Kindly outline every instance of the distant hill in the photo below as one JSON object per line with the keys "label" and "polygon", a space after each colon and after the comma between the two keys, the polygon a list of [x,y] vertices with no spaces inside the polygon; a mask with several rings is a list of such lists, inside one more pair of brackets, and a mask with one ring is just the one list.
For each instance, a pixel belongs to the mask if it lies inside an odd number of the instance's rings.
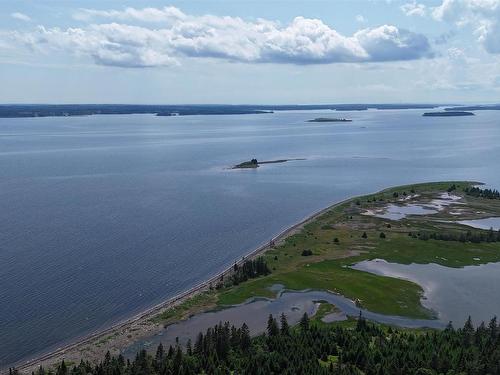
{"label": "distant hill", "polygon": [[11,104],[7,105],[0,105],[0,118],[37,117],[68,116],[80,116],[100,114],[155,114],[159,116],[192,115],[220,115],[253,114],[271,113],[275,111],[292,110],[325,110],[348,111],[358,111],[370,109],[386,110],[395,109],[433,109],[442,105],[436,104],[332,104],[310,105],[146,105],[124,104]]}

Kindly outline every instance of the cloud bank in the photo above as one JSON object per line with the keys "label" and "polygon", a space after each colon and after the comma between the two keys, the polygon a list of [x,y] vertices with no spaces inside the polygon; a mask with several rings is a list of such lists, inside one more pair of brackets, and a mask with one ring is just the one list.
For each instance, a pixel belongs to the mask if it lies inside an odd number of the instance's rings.
{"label": "cloud bank", "polygon": [[468,25],[472,27],[479,41],[489,53],[496,54],[500,54],[500,0],[443,0],[442,4],[433,10],[432,15],[436,20],[453,23],[460,27]]}
{"label": "cloud bank", "polygon": [[[84,22],[83,26],[65,29],[40,27],[30,32],[10,32],[9,37],[33,50],[45,51],[56,50],[92,58],[96,64],[125,67],[151,67],[178,64],[182,58],[208,58],[247,63],[306,64],[354,63],[393,61],[420,59],[433,56],[430,45],[425,36],[390,25],[362,29],[349,36],[343,35],[318,19],[297,17],[284,26],[278,22],[262,19],[247,21],[237,17],[225,17],[209,15],[195,16],[186,14],[174,7],[140,9],[128,8],[121,10],[103,10],[81,9],[74,15],[75,21]],[[96,23],[104,18],[107,23]]]}

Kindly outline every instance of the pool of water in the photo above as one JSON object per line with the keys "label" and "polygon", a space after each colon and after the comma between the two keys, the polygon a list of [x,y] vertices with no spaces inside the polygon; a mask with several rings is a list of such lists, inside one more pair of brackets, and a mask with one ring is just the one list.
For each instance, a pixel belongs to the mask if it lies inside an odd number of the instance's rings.
{"label": "pool of water", "polygon": [[212,327],[220,322],[227,322],[238,327],[244,323],[248,325],[252,335],[258,334],[265,331],[269,314],[273,314],[277,319],[284,312],[290,324],[296,324],[305,312],[311,316],[316,313],[319,301],[325,301],[336,306],[341,311],[325,315],[324,320],[329,322],[347,319],[347,316],[357,317],[360,313],[368,319],[379,322],[404,327],[422,327],[443,328],[446,323],[436,320],[410,319],[402,317],[378,314],[357,307],[354,302],[342,296],[324,291],[284,291],[275,299],[255,299],[233,307],[217,311],[198,314],[184,321],[169,326],[160,333],[137,342],[126,349],[123,353],[126,357],[133,357],[139,349],[154,350],[161,342],[164,346],[173,345],[177,338],[181,344],[185,344],[188,339],[195,340],[198,332],[204,332],[207,328]]}
{"label": "pool of water", "polygon": [[352,267],[356,269],[381,275],[406,279],[418,284],[424,289],[424,298],[421,302],[424,306],[437,312],[439,319],[443,322],[451,321],[457,326],[461,326],[470,315],[474,322],[488,321],[494,316],[500,316],[500,298],[498,298],[498,287],[500,280],[500,263],[481,264],[480,254],[476,259],[478,265],[468,266],[461,268],[452,268],[434,264],[412,264],[406,265],[387,262],[383,260],[369,260],[360,262]]}
{"label": "pool of water", "polygon": [[470,220],[457,221],[458,223],[469,226],[475,228],[488,230],[491,229],[496,230],[500,230],[500,217],[489,217],[491,218],[487,218]]}
{"label": "pool of water", "polygon": [[459,205],[464,203],[460,202],[461,197],[447,193],[443,193],[437,198],[424,203],[404,203],[407,201],[418,197],[418,195],[412,195],[405,198],[401,199],[401,203],[397,204],[389,203],[383,208],[368,210],[362,214],[396,221],[412,215],[428,215],[435,214],[441,211],[445,208],[451,205]]}
{"label": "pool of water", "polygon": [[383,208],[378,210],[368,210],[362,214],[396,221],[405,218],[409,215],[425,215],[434,214],[438,213],[438,210],[426,207],[419,204],[406,204],[402,205],[390,203]]}

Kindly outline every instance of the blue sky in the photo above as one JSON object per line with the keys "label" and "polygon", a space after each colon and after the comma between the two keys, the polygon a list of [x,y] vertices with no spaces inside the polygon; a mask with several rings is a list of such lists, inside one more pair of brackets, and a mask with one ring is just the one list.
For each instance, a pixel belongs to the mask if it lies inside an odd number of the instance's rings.
{"label": "blue sky", "polygon": [[0,103],[319,103],[386,102],[500,102],[500,0],[451,0],[417,1],[412,0],[304,1],[210,1],[83,1],[5,0],[0,3]]}

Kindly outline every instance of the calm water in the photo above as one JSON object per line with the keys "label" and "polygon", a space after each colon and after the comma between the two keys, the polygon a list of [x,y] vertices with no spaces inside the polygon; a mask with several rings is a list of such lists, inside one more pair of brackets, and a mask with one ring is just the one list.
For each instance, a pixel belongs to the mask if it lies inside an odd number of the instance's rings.
{"label": "calm water", "polygon": [[475,228],[490,230],[488,229],[499,230],[500,230],[500,217],[492,217],[490,218],[479,219],[471,220],[467,220],[459,221],[457,222]]}
{"label": "calm water", "polygon": [[169,326],[160,333],[132,345],[123,352],[125,357],[133,358],[140,349],[155,350],[160,342],[165,346],[174,345],[178,337],[180,345],[185,345],[189,338],[194,343],[198,332],[205,332],[207,328],[215,326],[220,322],[229,322],[239,328],[243,323],[247,324],[252,335],[264,332],[267,326],[267,320],[270,314],[277,318],[284,312],[290,324],[297,324],[305,312],[310,316],[317,312],[318,301],[326,301],[336,306],[341,312],[326,315],[324,320],[329,322],[347,319],[347,316],[356,317],[361,313],[365,318],[382,323],[413,328],[421,327],[444,328],[447,324],[437,320],[408,319],[403,317],[382,315],[358,308],[352,301],[342,296],[322,291],[293,292],[289,291],[281,294],[279,298],[271,300],[267,299],[259,299],[219,311],[198,314],[184,321]]}
{"label": "calm water", "polygon": [[[476,324],[482,321],[488,322],[494,316],[500,316],[500,300],[498,296],[498,283],[500,279],[500,263],[492,263],[460,268],[452,268],[434,264],[414,264],[406,265],[388,262],[381,260],[372,260],[358,263],[353,268],[382,275],[410,280],[422,286],[424,293],[423,305],[437,312],[440,320],[444,322],[452,321],[457,326],[462,326],[470,314]],[[477,259],[480,264],[480,258]]]}
{"label": "calm water", "polygon": [[[222,269],[281,230],[312,212],[349,196],[371,192],[392,185],[423,181],[450,179],[475,179],[500,187],[497,161],[500,157],[500,112],[484,111],[471,118],[423,118],[418,110],[343,113],[343,117],[354,118],[352,123],[304,123],[322,112],[292,112],[258,115],[227,116],[159,117],[144,115],[16,119],[0,119],[0,364],[4,365],[51,348],[127,317],[189,287]],[[263,159],[304,158],[308,160],[263,166],[257,170],[227,170],[227,166],[253,158]]]}

